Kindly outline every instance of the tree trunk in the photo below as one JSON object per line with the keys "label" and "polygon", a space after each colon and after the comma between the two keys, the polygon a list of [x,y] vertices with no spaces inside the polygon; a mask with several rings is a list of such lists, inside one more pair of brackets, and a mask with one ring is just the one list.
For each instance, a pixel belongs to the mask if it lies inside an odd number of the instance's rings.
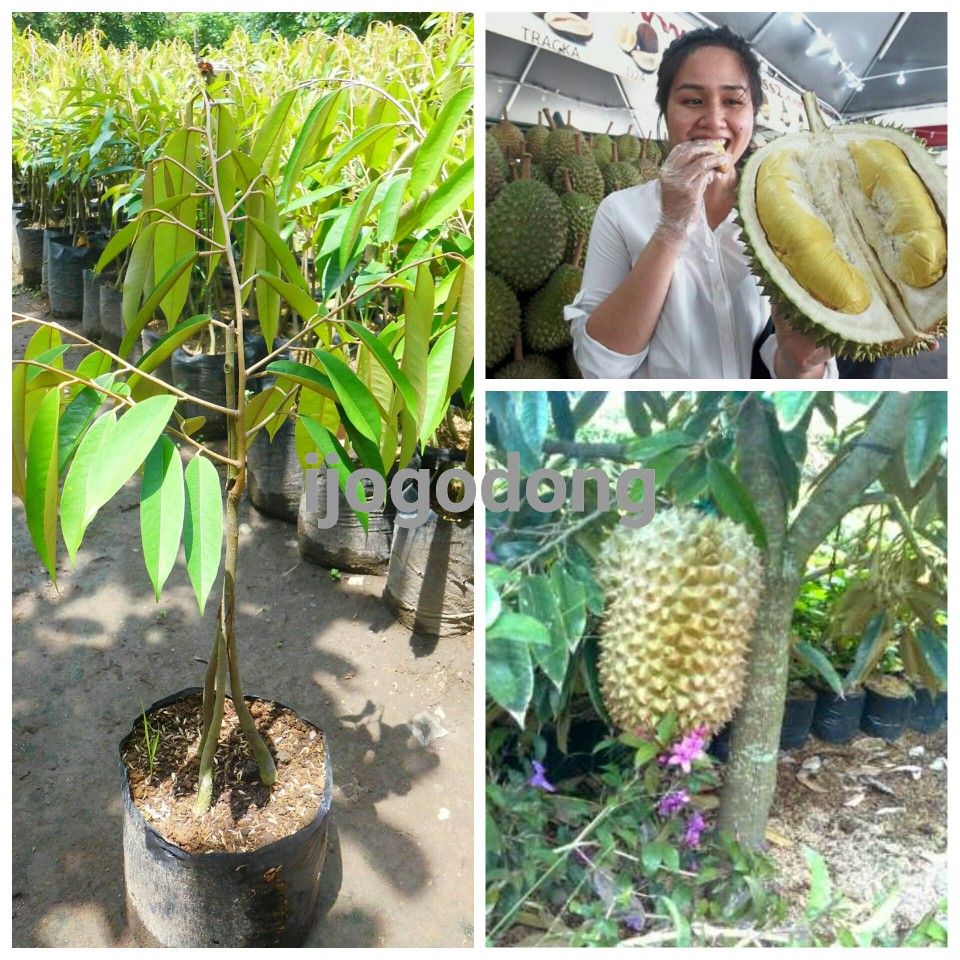
{"label": "tree trunk", "polygon": [[725,785],[718,820],[718,828],[730,831],[745,845],[755,848],[762,844],[766,824],[775,791],[780,733],[785,702],[789,662],[789,633],[794,601],[799,585],[799,579],[769,567],[765,570],[761,607],[752,637],[744,697],[733,727],[730,756],[725,771]]}

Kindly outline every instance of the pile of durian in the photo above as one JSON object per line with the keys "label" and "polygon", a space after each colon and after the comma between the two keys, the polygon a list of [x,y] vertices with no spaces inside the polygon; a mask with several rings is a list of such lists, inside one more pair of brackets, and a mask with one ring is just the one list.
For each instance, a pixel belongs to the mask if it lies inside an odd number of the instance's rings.
{"label": "pile of durian", "polygon": [[580,378],[572,353],[569,325],[563,316],[563,306],[570,304],[579,290],[589,234],[598,205],[605,195],[657,178],[666,145],[656,140],[639,139],[629,132],[613,137],[609,132],[587,136],[573,127],[568,113],[567,124],[560,124],[544,109],[547,126],[542,123],[523,131],[506,117],[488,129],[486,139],[487,268],[486,281],[486,362],[488,375],[498,378]]}

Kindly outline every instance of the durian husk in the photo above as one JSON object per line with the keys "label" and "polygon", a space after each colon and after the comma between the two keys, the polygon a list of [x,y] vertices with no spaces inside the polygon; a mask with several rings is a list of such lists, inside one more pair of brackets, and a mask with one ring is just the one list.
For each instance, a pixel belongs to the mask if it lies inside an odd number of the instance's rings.
{"label": "durian husk", "polygon": [[652,730],[669,712],[676,715],[680,732],[687,732],[701,725],[714,732],[731,718],[742,697],[751,632],[756,617],[762,579],[760,554],[747,530],[731,520],[688,508],[659,510],[647,525],[634,530],[621,525],[604,545],[595,574],[606,598],[599,659],[600,688],[610,717],[619,728],[632,732]]}
{"label": "durian husk", "polygon": [[[835,355],[868,361],[883,356],[908,354],[931,348],[936,338],[946,332],[947,302],[947,269],[935,282],[923,287],[910,286],[897,273],[903,239],[885,224],[890,212],[866,197],[850,147],[868,141],[889,142],[899,149],[926,190],[946,232],[947,226],[946,174],[919,141],[901,129],[867,123],[838,124],[827,128],[812,94],[803,95],[811,131],[778,137],[751,156],[741,175],[738,204],[739,220],[754,272],[778,313],[798,330],[806,332]],[[808,189],[798,193],[781,191],[785,204],[798,194],[800,207],[826,224],[833,236],[835,249],[863,280],[869,292],[855,301],[858,311],[838,309],[825,288],[821,291],[811,277],[795,278],[782,260],[783,253],[769,244],[757,203],[758,176],[764,163],[787,151],[791,151]],[[834,280],[833,289],[843,291],[849,284]],[[829,257],[814,257],[814,265],[825,263]],[[803,251],[806,242],[801,238],[796,247]]]}

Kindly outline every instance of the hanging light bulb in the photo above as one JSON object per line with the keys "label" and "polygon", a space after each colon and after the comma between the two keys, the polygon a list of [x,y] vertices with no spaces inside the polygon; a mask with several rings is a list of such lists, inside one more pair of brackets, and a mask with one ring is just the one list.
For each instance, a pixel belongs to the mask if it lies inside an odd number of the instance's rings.
{"label": "hanging light bulb", "polygon": [[791,24],[795,26],[799,26],[803,21],[803,13],[791,13],[790,20]]}
{"label": "hanging light bulb", "polygon": [[905,75],[903,71],[901,70],[898,75],[896,81],[898,85],[904,85],[906,81]]}

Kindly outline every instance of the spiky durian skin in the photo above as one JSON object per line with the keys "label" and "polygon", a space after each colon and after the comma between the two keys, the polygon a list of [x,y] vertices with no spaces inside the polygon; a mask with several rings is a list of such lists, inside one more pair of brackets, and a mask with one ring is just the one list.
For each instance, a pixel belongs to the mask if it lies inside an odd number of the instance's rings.
{"label": "spiky durian skin", "polygon": [[[567,243],[564,255],[565,259],[571,259],[576,247],[578,240],[582,234],[588,241],[591,228],[596,214],[597,204],[585,195],[574,191],[560,195],[560,200],[567,218]],[[587,246],[586,241],[581,252],[581,257],[585,259]]]}
{"label": "spiky durian skin", "polygon": [[505,359],[513,350],[517,334],[521,326],[521,308],[516,295],[507,283],[495,274],[488,270],[486,274],[486,322],[485,326],[486,366],[491,367]]}
{"label": "spiky durian skin", "polygon": [[566,215],[558,197],[548,186],[534,180],[519,180],[506,185],[495,200],[487,209],[487,257],[489,266],[518,292],[534,290],[546,279],[559,263],[566,247],[567,235]]}
{"label": "spiky durian skin", "polygon": [[488,132],[486,136],[486,201],[488,205],[496,196],[507,182],[508,165],[495,138]]}
{"label": "spiky durian skin", "polygon": [[560,376],[560,370],[551,359],[541,355],[531,354],[518,361],[513,361],[505,365],[493,375],[495,379],[554,379]]}
{"label": "spiky durian skin", "polygon": [[606,543],[597,566],[597,579],[606,599],[598,670],[604,702],[615,725],[628,731],[652,730],[667,713],[675,713],[682,733],[701,725],[714,732],[730,719],[742,696],[750,637],[757,612],[762,576],[759,552],[745,528],[728,519],[686,508],[658,511],[649,524],[635,530],[621,526]]}
{"label": "spiky durian skin", "polygon": [[576,154],[576,136],[578,131],[569,127],[562,127],[550,131],[549,135],[544,144],[540,161],[551,176],[558,163]]}
{"label": "spiky durian skin", "polygon": [[587,195],[598,205],[605,196],[604,180],[599,167],[591,155],[574,155],[557,163],[552,172],[552,185],[559,194],[565,192],[565,184],[564,171],[568,171],[574,191]]}
{"label": "spiky durian skin", "polygon": [[523,132],[508,120],[503,120],[488,130],[498,144],[504,156],[508,160],[520,159],[525,149],[525,140]]}
{"label": "spiky durian skin", "polygon": [[563,310],[566,305],[572,303],[581,286],[583,271],[569,264],[561,264],[542,288],[532,295],[526,309],[523,322],[524,341],[533,351],[548,352],[572,345],[572,340],[569,322],[565,320]]}
{"label": "spiky durian skin", "polygon": [[545,144],[550,131],[547,127],[538,125],[528,129],[525,134],[525,139],[526,151],[531,154],[532,161],[538,164],[542,162],[542,155]]}

